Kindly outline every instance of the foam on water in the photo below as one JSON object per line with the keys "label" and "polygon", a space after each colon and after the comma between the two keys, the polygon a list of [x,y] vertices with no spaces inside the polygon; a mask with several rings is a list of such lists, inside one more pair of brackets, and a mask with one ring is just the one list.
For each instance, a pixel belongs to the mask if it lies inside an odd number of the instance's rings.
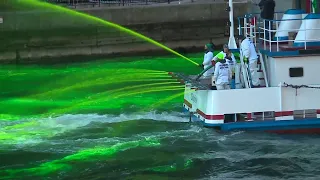
{"label": "foam on water", "polygon": [[[34,128],[35,124],[42,127],[55,128],[59,127],[69,129],[73,129],[79,127],[85,126],[93,122],[114,123],[127,121],[134,120],[154,120],[159,121],[182,122],[188,122],[188,120],[183,113],[175,112],[170,113],[166,112],[158,113],[154,111],[150,111],[152,112],[148,112],[137,114],[138,113],[132,114],[108,115],[88,114],[77,114],[75,115],[71,114],[67,114],[53,118],[51,117],[36,120],[38,123],[30,123],[35,121],[34,120],[28,119],[16,121],[0,121],[0,125],[1,129],[8,129],[8,128],[12,129],[19,126],[26,127],[21,124],[28,124]],[[10,128],[11,125],[14,128]]]}
{"label": "foam on water", "polygon": [[187,120],[183,115],[185,114],[176,112],[168,113],[167,112],[159,113],[152,111],[153,112],[149,112],[137,114],[131,114],[109,115],[103,115],[93,114],[83,115],[85,114],[79,115],[65,115],[55,118],[55,121],[60,124],[70,123],[71,124],[78,124],[79,120],[83,121],[78,125],[83,126],[93,122],[114,123],[127,121],[134,120],[153,120],[160,121],[181,122],[188,122],[188,118]]}
{"label": "foam on water", "polygon": [[59,134],[74,130],[78,128],[87,126],[92,123],[116,123],[135,120],[151,120],[158,121],[181,122],[188,122],[188,118],[184,117],[182,113],[169,113],[165,112],[161,113],[157,113],[153,111],[139,114],[132,114],[110,115],[87,114],[73,115],[69,114],[53,118],[52,117],[40,119],[28,119],[17,121],[0,121],[0,144],[15,144],[21,146],[28,144],[36,144],[42,142],[46,139],[53,137]]}

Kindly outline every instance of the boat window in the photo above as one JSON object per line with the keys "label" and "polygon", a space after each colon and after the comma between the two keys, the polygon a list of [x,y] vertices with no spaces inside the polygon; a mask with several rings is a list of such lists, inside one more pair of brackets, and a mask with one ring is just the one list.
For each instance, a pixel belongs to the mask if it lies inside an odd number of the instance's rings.
{"label": "boat window", "polygon": [[292,77],[302,77],[303,75],[303,67],[297,67],[293,68],[290,68],[289,71],[289,76]]}

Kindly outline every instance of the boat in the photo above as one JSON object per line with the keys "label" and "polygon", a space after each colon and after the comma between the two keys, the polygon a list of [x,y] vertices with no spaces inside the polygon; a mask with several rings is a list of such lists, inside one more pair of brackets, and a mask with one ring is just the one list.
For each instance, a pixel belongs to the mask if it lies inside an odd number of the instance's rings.
{"label": "boat", "polygon": [[[267,20],[259,18],[259,13],[250,13],[238,18],[239,24],[238,30],[239,35],[244,35],[249,38],[255,43],[259,57],[258,65],[261,84],[263,86],[257,87],[252,87],[250,81],[250,76],[241,56],[240,55],[239,71],[238,75],[240,80],[238,87],[228,90],[216,90],[212,84],[210,79],[200,79],[203,72],[197,75],[186,75],[182,73],[178,73],[170,72],[169,74],[185,85],[184,99],[183,106],[185,112],[189,113],[191,122],[199,122],[205,127],[214,128],[222,132],[233,131],[262,131],[280,133],[320,133],[320,79],[318,78],[320,74],[320,14],[312,13],[307,13],[302,10],[296,9],[290,9],[284,12],[275,12],[275,20]],[[230,31],[229,46],[235,52],[239,51],[233,31],[233,16],[230,15],[231,26]],[[263,27],[264,21],[273,21],[274,26],[273,30],[267,30],[267,32],[274,35],[273,38],[268,38],[262,33],[267,29]],[[229,6],[230,14],[233,14],[232,4],[232,0],[229,0]]]}

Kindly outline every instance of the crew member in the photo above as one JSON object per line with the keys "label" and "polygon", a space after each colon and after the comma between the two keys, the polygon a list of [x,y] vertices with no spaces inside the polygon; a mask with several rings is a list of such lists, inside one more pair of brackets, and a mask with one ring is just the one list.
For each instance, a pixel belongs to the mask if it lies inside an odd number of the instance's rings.
{"label": "crew member", "polygon": [[219,52],[216,56],[213,57],[212,61],[216,61],[217,62],[219,60],[218,57],[221,53],[223,56],[223,58],[230,57],[234,62],[236,61],[234,56],[232,52],[230,50],[227,44],[224,44],[223,47],[223,51]]}
{"label": "crew member", "polygon": [[230,89],[230,82],[232,74],[228,64],[223,56],[223,54],[219,53],[218,57],[217,55],[218,61],[215,65],[214,75],[213,78],[213,82],[216,86],[217,90],[223,90]]}
{"label": "crew member", "polygon": [[243,58],[243,61],[247,64],[249,64],[249,68],[251,77],[252,85],[254,86],[258,86],[260,85],[257,70],[257,64],[258,56],[255,47],[253,43],[250,39],[243,36],[241,36],[240,39],[240,44],[241,42],[240,49],[240,54]]}
{"label": "crew member", "polygon": [[272,21],[274,18],[275,8],[276,4],[274,0],[261,0],[259,4],[258,4],[260,8],[261,12],[260,16],[261,16],[262,19],[265,19],[265,29],[268,29],[264,31],[266,39],[269,39],[269,29],[272,30],[273,25]]}
{"label": "crew member", "polygon": [[227,44],[226,43],[223,47],[223,51],[222,51],[216,55],[213,59],[213,61],[217,62],[216,61],[218,60],[218,56],[219,56],[223,55],[223,59],[225,59],[232,73],[231,88],[234,89],[235,89],[235,70],[237,65],[236,60],[233,53],[230,50]]}
{"label": "crew member", "polygon": [[[205,50],[204,60],[202,64],[199,66],[201,66],[205,69],[209,67],[211,65],[212,65],[211,61],[213,57],[213,47],[211,43],[207,44],[206,44],[204,48]],[[203,74],[204,79],[205,78],[210,78],[212,75],[214,71],[214,68],[212,68],[208,70]]]}

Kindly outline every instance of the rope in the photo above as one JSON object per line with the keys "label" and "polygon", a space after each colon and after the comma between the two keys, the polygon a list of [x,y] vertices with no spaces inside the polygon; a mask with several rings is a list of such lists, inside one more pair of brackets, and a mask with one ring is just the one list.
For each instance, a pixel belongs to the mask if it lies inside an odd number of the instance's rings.
{"label": "rope", "polygon": [[316,89],[320,89],[320,87],[316,87],[305,85],[295,85],[284,83],[283,82],[283,87],[290,87],[295,89],[296,91],[296,97],[297,95],[297,90],[301,88],[305,88]]}
{"label": "rope", "polygon": [[316,87],[305,85],[295,85],[284,83],[283,84],[284,86],[282,87],[290,87],[295,89],[306,88],[316,89],[320,89],[320,87]]}

